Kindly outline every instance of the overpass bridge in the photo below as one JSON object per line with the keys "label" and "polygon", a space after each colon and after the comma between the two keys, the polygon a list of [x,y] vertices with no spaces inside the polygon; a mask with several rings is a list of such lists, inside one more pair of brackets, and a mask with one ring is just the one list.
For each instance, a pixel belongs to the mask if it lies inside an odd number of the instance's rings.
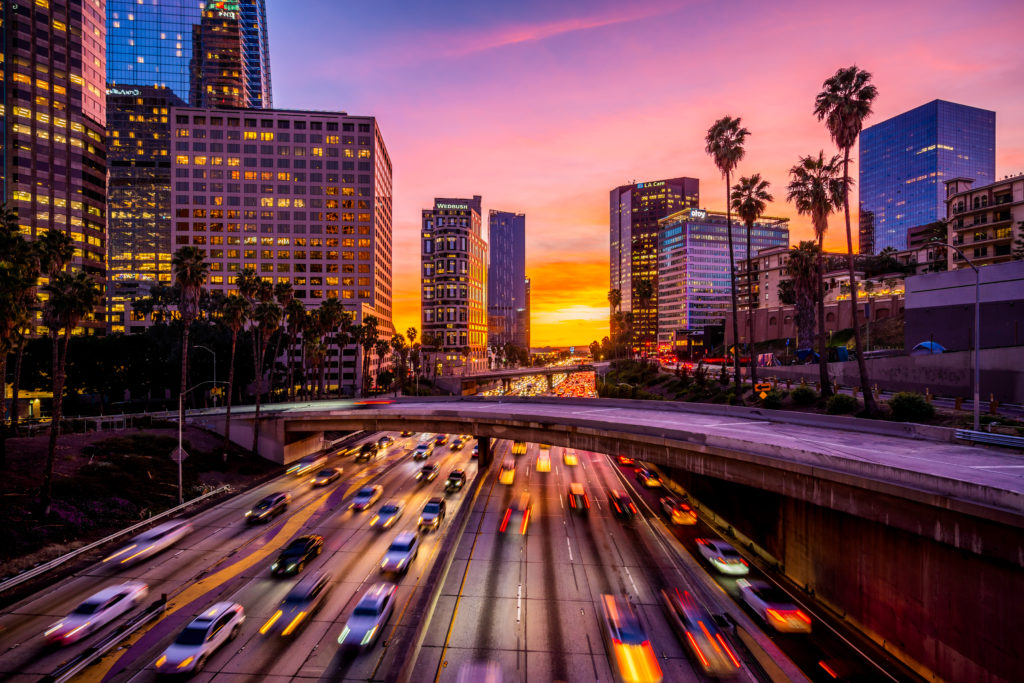
{"label": "overpass bridge", "polygon": [[481,383],[501,381],[504,391],[508,391],[512,380],[522,377],[533,376],[542,376],[546,379],[549,392],[553,388],[552,379],[553,375],[580,372],[594,372],[597,367],[608,364],[579,363],[571,366],[550,366],[517,368],[491,371],[462,376],[456,375],[437,378],[436,382],[454,394],[461,395],[474,390]]}
{"label": "overpass bridge", "polygon": [[[1024,667],[1024,623],[1018,618],[1024,603],[1024,474],[1018,455],[951,444],[947,430],[932,427],[780,413],[721,406],[585,399],[445,398],[373,402],[333,401],[268,405],[260,419],[262,455],[285,463],[319,448],[324,431],[353,430],[470,433],[480,436],[483,453],[487,438],[524,440],[634,457],[659,465],[732,523],[779,571],[924,676],[948,680],[1011,681]],[[233,413],[232,435],[242,444],[251,444],[253,409],[244,407]],[[222,411],[193,412],[193,419],[215,430],[223,427]]]}

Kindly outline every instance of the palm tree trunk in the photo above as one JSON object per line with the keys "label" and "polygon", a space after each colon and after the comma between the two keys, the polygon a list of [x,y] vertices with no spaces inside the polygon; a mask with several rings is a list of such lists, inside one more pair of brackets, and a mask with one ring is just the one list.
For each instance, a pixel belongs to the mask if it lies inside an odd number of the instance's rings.
{"label": "palm tree trunk", "polygon": [[10,434],[16,438],[17,435],[19,416],[17,411],[17,407],[20,391],[20,384],[22,365],[22,361],[27,340],[23,338],[18,345],[15,355],[15,359],[14,374],[12,380],[12,388]]}
{"label": "palm tree trunk", "polygon": [[280,349],[284,332],[283,330],[279,330],[274,348],[274,354],[271,360],[271,368],[269,385],[268,400],[272,400],[275,387],[274,384],[274,380],[276,373],[276,362],[280,354]]}
{"label": "palm tree trunk", "polygon": [[224,460],[226,461],[227,457],[227,452],[230,446],[231,414],[234,383],[234,376],[235,370],[234,366],[238,333],[239,332],[233,329],[229,365],[228,386],[223,451]]}
{"label": "palm tree trunk", "polygon": [[821,396],[824,398],[832,395],[832,389],[828,374],[826,341],[824,295],[824,270],[823,247],[823,232],[818,240],[817,269],[817,296],[819,337],[818,341],[819,359],[819,379],[821,386]]}
{"label": "palm tree trunk", "polygon": [[286,394],[288,402],[294,402],[295,398],[293,367],[292,363],[293,359],[294,331],[289,331],[288,338],[288,343],[285,350],[286,354],[286,372],[287,390]]}
{"label": "palm tree trunk", "polygon": [[[53,387],[53,405],[46,464],[40,502],[40,517],[45,518],[49,515],[52,501],[52,482],[56,448],[62,414],[62,395],[65,378],[63,363],[66,358],[67,343],[65,339],[63,354],[59,350],[58,337],[55,332],[51,335],[52,341]],[[70,330],[66,330],[65,337],[70,336]]]}
{"label": "palm tree trunk", "polygon": [[734,369],[735,391],[737,399],[741,401],[740,384],[739,359],[738,310],[737,302],[734,248],[731,215],[731,205],[729,196],[730,180],[730,174],[726,172],[727,235],[730,260],[731,305],[732,313],[732,327],[735,351],[733,361]]}
{"label": "palm tree trunk", "polygon": [[251,452],[254,456],[258,454],[259,426],[259,420],[261,404],[263,375],[262,374],[262,335],[257,339],[258,330],[254,330],[254,342],[256,349],[256,360],[257,374],[255,379],[256,383],[256,389],[255,410],[253,426],[253,436]]}
{"label": "palm tree trunk", "polygon": [[757,358],[754,331],[754,315],[752,285],[752,274],[751,263],[752,255],[751,251],[752,247],[752,235],[753,223],[749,222],[746,226],[747,227],[746,238],[746,269],[747,291],[747,309],[748,311],[747,320],[751,362],[751,384],[757,384]]}
{"label": "palm tree trunk", "polygon": [[847,260],[851,293],[852,319],[858,368],[864,400],[865,413],[870,416],[875,413],[877,409],[871,389],[862,347],[858,317],[858,295],[854,263],[849,201],[849,180],[848,176],[849,148],[844,148],[843,170],[844,184],[844,207],[847,244]]}

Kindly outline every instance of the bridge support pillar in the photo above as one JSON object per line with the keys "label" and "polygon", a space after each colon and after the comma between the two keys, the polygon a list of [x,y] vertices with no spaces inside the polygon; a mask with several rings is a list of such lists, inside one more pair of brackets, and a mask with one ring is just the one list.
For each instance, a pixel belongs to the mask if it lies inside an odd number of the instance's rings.
{"label": "bridge support pillar", "polygon": [[511,387],[511,379],[505,378],[501,379],[502,385],[502,392],[504,395],[508,395],[510,391]]}
{"label": "bridge support pillar", "polygon": [[490,438],[485,436],[477,436],[478,452],[478,465],[481,472],[489,468],[493,459],[490,443]]}
{"label": "bridge support pillar", "polygon": [[553,390],[553,375],[549,373],[545,375],[547,386],[547,391],[550,392]]}

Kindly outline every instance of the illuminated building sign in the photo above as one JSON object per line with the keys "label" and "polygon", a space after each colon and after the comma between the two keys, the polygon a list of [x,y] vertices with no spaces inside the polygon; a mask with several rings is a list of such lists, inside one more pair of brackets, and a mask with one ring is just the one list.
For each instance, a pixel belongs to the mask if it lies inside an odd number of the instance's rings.
{"label": "illuminated building sign", "polygon": [[695,208],[690,208],[690,219],[707,219],[707,211]]}
{"label": "illuminated building sign", "polygon": [[105,94],[110,95],[137,96],[142,95],[141,90],[137,89],[127,89],[107,88]]}
{"label": "illuminated building sign", "polygon": [[466,210],[469,208],[468,205],[462,204],[438,203],[435,206],[435,208],[440,209],[457,209]]}
{"label": "illuminated building sign", "polygon": [[638,183],[637,186],[638,189],[645,188],[664,186],[666,181],[654,181],[652,182],[642,183]]}

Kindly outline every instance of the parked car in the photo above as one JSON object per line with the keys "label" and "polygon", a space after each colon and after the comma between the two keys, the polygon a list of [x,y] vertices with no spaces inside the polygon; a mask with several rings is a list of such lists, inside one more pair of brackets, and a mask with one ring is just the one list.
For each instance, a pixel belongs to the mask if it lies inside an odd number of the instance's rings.
{"label": "parked car", "polygon": [[267,496],[258,502],[247,512],[245,516],[247,523],[258,523],[267,521],[285,512],[291,499],[291,494],[287,492],[279,492]]}
{"label": "parked car", "polygon": [[422,531],[432,531],[438,529],[445,516],[446,508],[446,504],[444,499],[440,497],[433,497],[427,501],[422,511],[418,521],[418,528]]}
{"label": "parked car", "polygon": [[206,610],[185,627],[173,642],[155,662],[155,668],[160,673],[194,673],[200,671],[213,653],[227,642],[237,637],[245,618],[244,609],[240,604],[232,602],[219,602]]}
{"label": "parked car", "polygon": [[307,563],[322,553],[324,542],[323,537],[318,535],[305,535],[296,538],[285,548],[281,552],[271,567],[272,573],[277,576],[296,574],[302,571]]}
{"label": "parked car", "polygon": [[338,638],[338,644],[343,649],[362,649],[373,646],[383,631],[393,612],[397,586],[391,583],[378,583],[370,587],[360,599]]}
{"label": "parked car", "polygon": [[130,581],[104,588],[88,598],[80,604],[69,614],[44,632],[44,637],[49,643],[64,646],[77,642],[131,610],[145,599],[148,594],[148,585],[138,581]]}
{"label": "parked car", "polygon": [[743,600],[760,618],[777,631],[787,633],[809,633],[813,629],[810,616],[794,604],[789,595],[779,588],[760,580],[739,579],[736,583]]}
{"label": "parked car", "polygon": [[278,631],[280,635],[286,637],[293,634],[307,618],[318,610],[329,590],[332,578],[330,574],[324,571],[316,571],[308,574],[298,581],[288,593],[278,608],[259,630],[260,635],[265,635],[273,631]]}
{"label": "parked car", "polygon": [[418,555],[419,543],[419,536],[414,532],[404,532],[397,534],[386,551],[380,566],[380,573],[386,573],[390,572],[403,574],[407,573],[410,564]]}
{"label": "parked car", "polygon": [[145,560],[173,545],[193,531],[193,527],[190,521],[185,519],[178,519],[158,525],[137,536],[127,545],[106,558],[101,562],[127,566]]}

